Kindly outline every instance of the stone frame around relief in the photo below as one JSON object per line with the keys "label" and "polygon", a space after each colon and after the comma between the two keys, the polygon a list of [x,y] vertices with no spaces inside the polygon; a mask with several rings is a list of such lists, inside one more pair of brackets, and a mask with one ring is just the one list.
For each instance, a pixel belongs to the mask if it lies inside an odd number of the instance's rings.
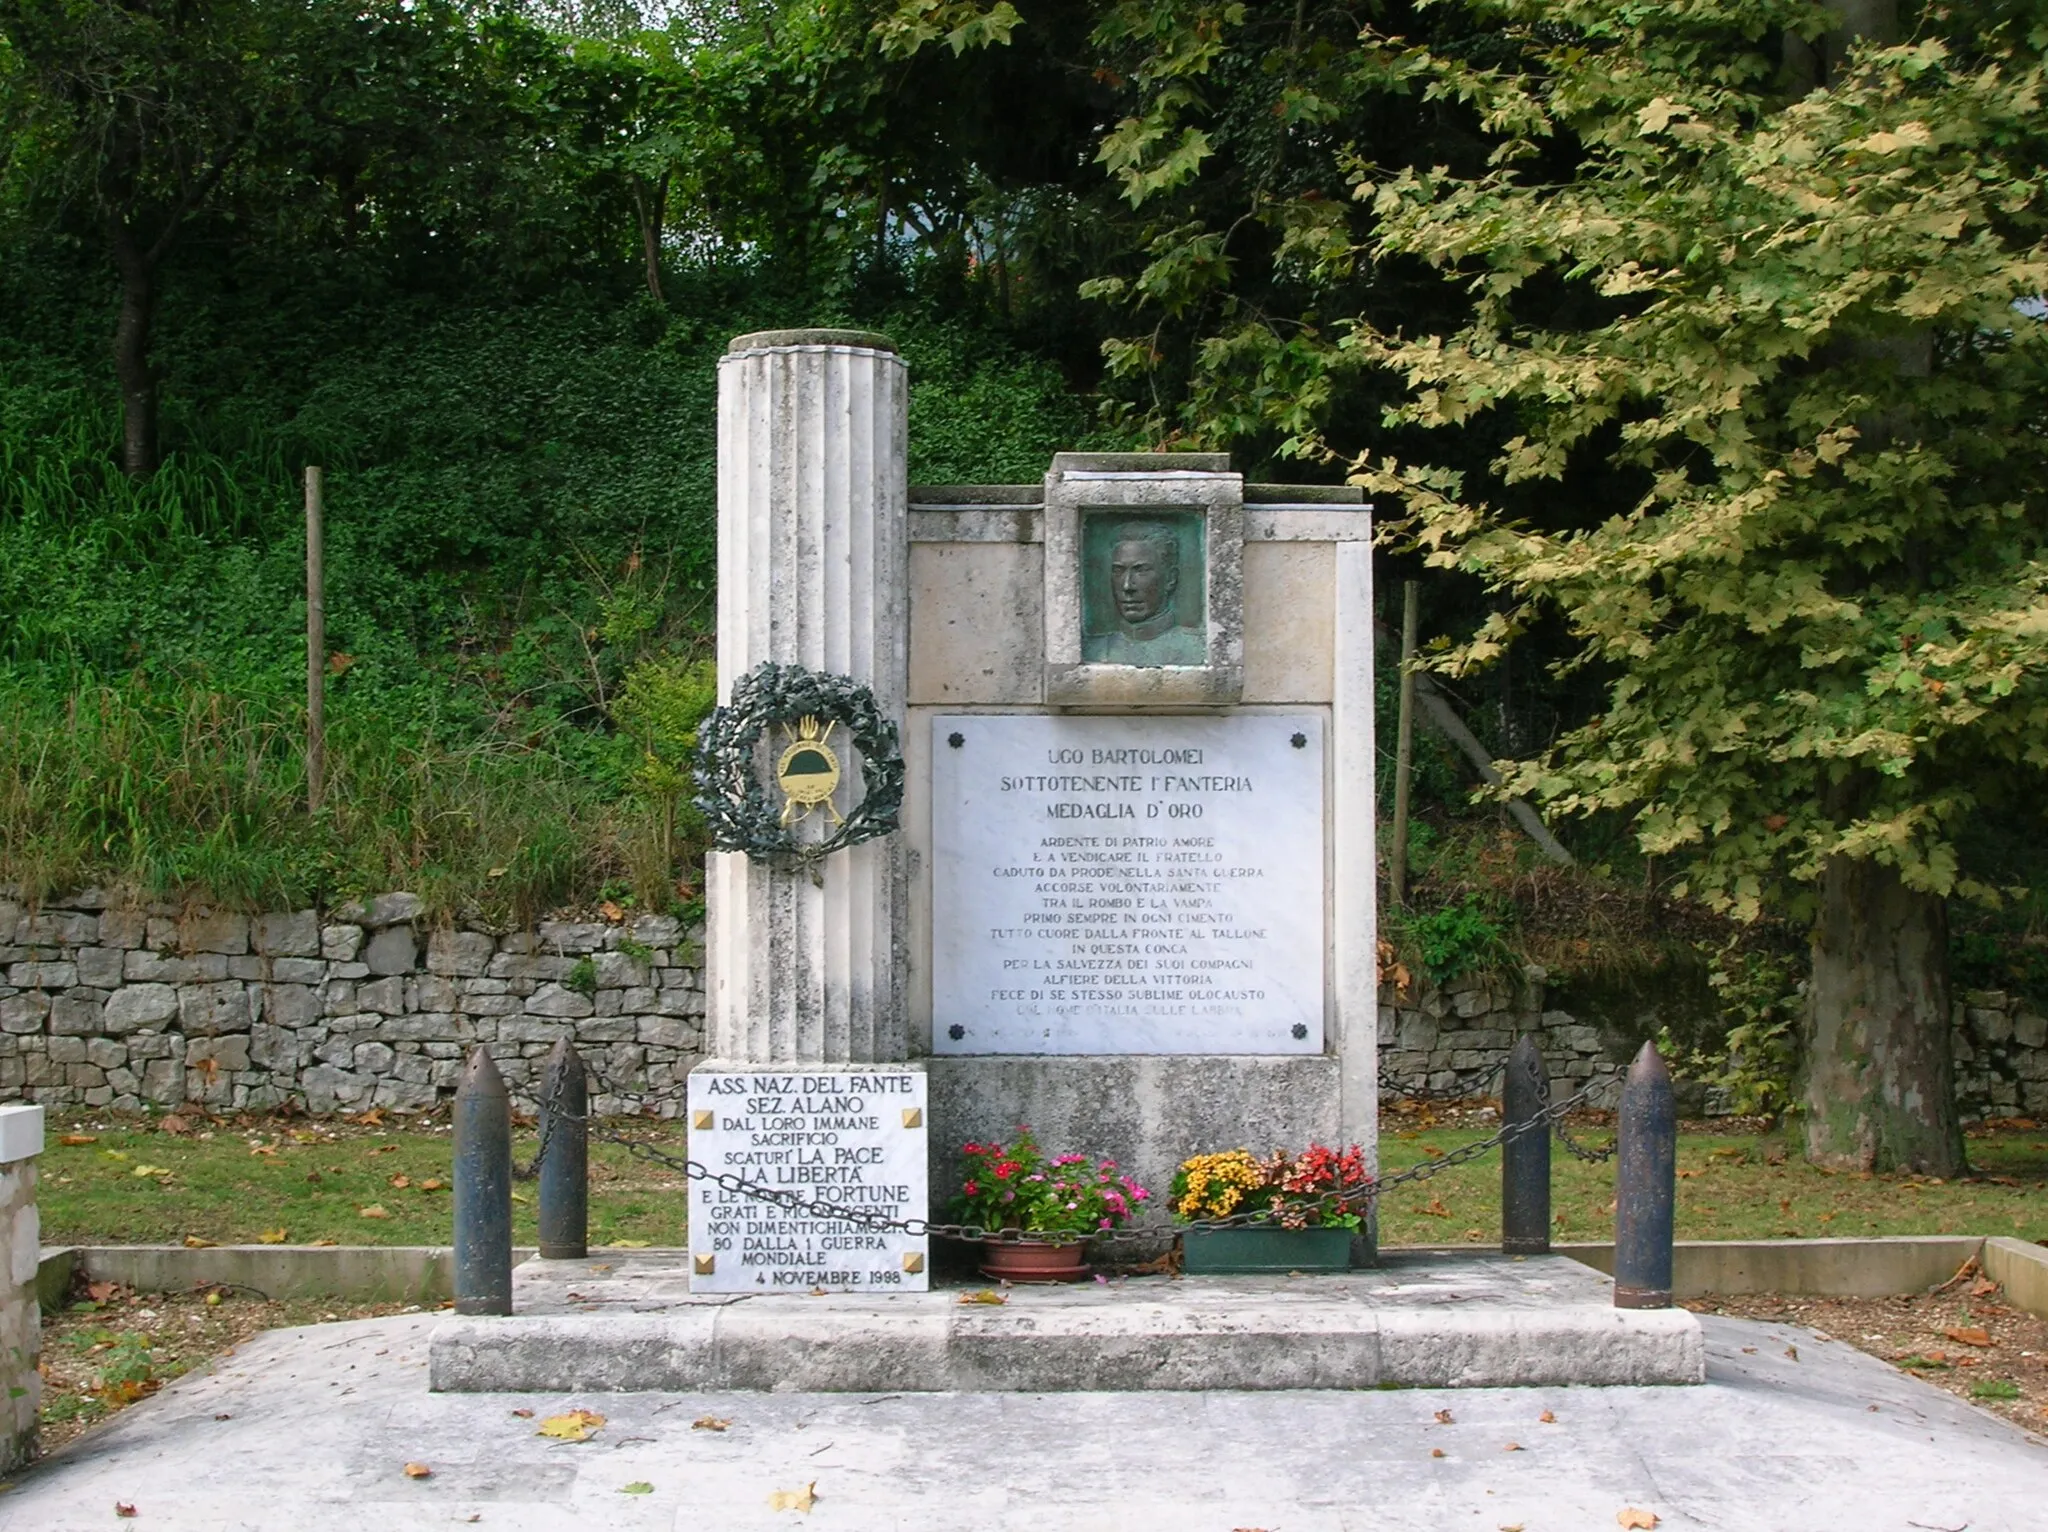
{"label": "stone frame around relief", "polygon": [[[1226,470],[1227,459],[1208,455],[1094,454],[1058,454],[1044,484],[1045,702],[1060,707],[1228,706],[1240,701],[1243,686],[1242,568],[1243,488],[1241,475]],[[1087,658],[1087,620],[1108,600],[1106,575],[1092,582],[1082,564],[1087,552],[1101,553],[1111,534],[1090,535],[1091,529],[1127,522],[1157,522],[1174,529],[1182,560],[1181,585],[1176,597],[1180,628],[1193,627],[1185,563],[1191,543],[1201,549],[1200,588],[1205,664],[1118,664]],[[1090,602],[1090,584],[1103,587]]]}

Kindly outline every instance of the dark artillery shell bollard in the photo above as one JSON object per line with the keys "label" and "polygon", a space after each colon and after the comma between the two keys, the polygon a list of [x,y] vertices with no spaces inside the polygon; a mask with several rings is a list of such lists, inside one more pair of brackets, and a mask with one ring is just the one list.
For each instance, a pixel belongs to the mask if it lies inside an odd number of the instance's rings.
{"label": "dark artillery shell bollard", "polygon": [[[1548,1123],[1508,1138],[1502,1146],[1502,1251],[1507,1254],[1544,1254],[1550,1251],[1551,1187],[1551,1147]],[[1508,1060],[1502,1087],[1503,1127],[1537,1121],[1545,1109],[1545,1067],[1534,1039],[1526,1034],[1515,1043]]]}
{"label": "dark artillery shell bollard", "polygon": [[543,1078],[540,1125],[542,1150],[538,1192],[539,1255],[544,1259],[581,1259],[587,1255],[588,1225],[588,1086],[585,1065],[571,1043],[563,1038],[549,1055]]}
{"label": "dark artillery shell bollard", "polygon": [[1668,1070],[1653,1044],[1646,1042],[1631,1066],[1622,1093],[1618,1125],[1614,1304],[1624,1308],[1666,1308],[1672,1304],[1677,1122],[1674,1091]]}
{"label": "dark artillery shell bollard", "polygon": [[503,1078],[486,1051],[479,1046],[470,1055],[458,1085],[454,1107],[454,1251],[456,1312],[474,1315],[506,1315],[511,1313],[512,1183],[510,1104]]}

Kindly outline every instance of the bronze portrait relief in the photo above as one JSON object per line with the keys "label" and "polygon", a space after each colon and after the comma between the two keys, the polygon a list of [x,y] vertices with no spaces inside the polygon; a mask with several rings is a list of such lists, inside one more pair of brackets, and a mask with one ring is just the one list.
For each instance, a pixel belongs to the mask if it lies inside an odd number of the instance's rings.
{"label": "bronze portrait relief", "polygon": [[1083,659],[1092,663],[1147,667],[1204,666],[1208,664],[1201,515],[1167,512],[1135,518],[1125,514],[1095,513],[1086,517],[1083,533]]}

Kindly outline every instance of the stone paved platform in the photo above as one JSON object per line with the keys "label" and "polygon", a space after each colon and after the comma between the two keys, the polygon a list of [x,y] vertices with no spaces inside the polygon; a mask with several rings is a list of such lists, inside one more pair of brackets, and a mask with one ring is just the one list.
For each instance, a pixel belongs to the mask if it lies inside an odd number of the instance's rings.
{"label": "stone paved platform", "polygon": [[430,1380],[435,1391],[801,1391],[818,1392],[1263,1390],[1700,1383],[1705,1348],[1698,1319],[1684,1310],[1616,1311],[1606,1277],[1563,1256],[1514,1259],[1490,1254],[1394,1257],[1380,1270],[1303,1277],[1143,1278],[1002,1290],[1003,1303],[974,1302],[972,1287],[883,1296],[835,1294],[690,1295],[682,1251],[606,1252],[576,1263],[529,1261],[516,1269],[513,1317],[448,1319],[432,1337]]}
{"label": "stone paved platform", "polygon": [[[266,1334],[73,1441],[0,1493],[0,1532],[443,1532],[475,1525],[479,1532],[1130,1532],[1267,1528],[1277,1532],[1614,1532],[1623,1507],[1655,1514],[1659,1532],[1904,1532],[1917,1528],[2041,1532],[2048,1499],[2048,1448],[2002,1421],[1852,1348],[1795,1327],[1707,1317],[1708,1379],[1703,1387],[1189,1394],[429,1394],[425,1347],[440,1317],[418,1314]],[[574,1407],[608,1417],[591,1441],[564,1442],[536,1434],[541,1420]],[[817,1499],[809,1514],[773,1508],[772,1495],[811,1486]]]}

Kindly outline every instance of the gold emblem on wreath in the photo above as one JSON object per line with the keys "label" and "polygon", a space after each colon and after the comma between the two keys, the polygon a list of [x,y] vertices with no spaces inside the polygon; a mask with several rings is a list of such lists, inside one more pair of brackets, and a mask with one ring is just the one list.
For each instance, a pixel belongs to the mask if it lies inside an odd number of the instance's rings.
{"label": "gold emblem on wreath", "polygon": [[844,821],[830,800],[843,775],[839,758],[828,742],[836,723],[828,722],[821,731],[817,718],[808,715],[799,719],[795,728],[783,725],[788,743],[777,761],[776,780],[786,798],[779,822],[786,827],[794,820],[800,823],[814,809],[821,806],[835,828]]}

